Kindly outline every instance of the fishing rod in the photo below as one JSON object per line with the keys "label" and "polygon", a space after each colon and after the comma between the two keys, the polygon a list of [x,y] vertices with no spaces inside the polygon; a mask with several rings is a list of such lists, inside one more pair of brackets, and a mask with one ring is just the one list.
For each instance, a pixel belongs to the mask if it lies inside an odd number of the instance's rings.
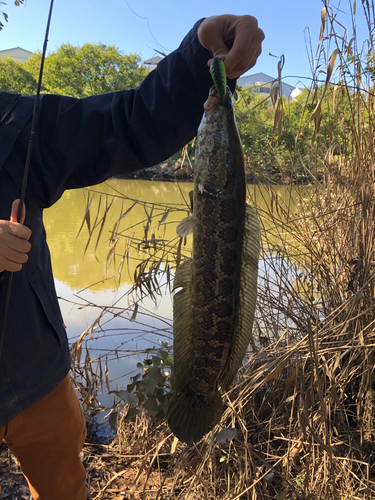
{"label": "fishing rod", "polygon": [[[46,53],[50,24],[52,13],[54,0],[51,0],[44,41],[38,80],[37,90],[34,104],[30,134],[24,171],[20,197],[20,201],[17,214],[17,221],[19,224],[21,220],[27,185],[29,169],[30,171],[31,156],[37,116],[40,99],[40,95],[43,72],[44,64]],[[13,272],[9,271],[5,292],[5,298],[1,308],[0,323],[0,360],[1,356],[7,319],[13,279]]]}

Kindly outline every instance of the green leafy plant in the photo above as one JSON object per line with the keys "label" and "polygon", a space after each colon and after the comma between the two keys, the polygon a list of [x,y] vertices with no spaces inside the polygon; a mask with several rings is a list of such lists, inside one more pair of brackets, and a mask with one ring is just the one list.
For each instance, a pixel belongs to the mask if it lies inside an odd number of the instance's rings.
{"label": "green leafy plant", "polygon": [[8,57],[0,59],[0,90],[15,93],[32,94],[36,92],[37,86],[37,81],[25,68],[24,64],[10,58],[11,57]]}
{"label": "green leafy plant", "polygon": [[156,350],[154,347],[146,350],[147,356],[143,361],[138,363],[136,367],[142,371],[131,378],[132,382],[128,384],[126,390],[110,391],[110,393],[116,394],[120,400],[116,407],[109,417],[109,422],[113,430],[116,428],[119,415],[119,406],[124,404],[128,405],[128,410],[125,416],[123,417],[125,421],[134,421],[138,415],[141,415],[142,411],[146,411],[153,422],[157,422],[165,418],[165,411],[167,406],[170,389],[169,381],[172,367],[172,359],[170,355],[171,347],[168,342],[163,342],[159,340],[162,348]]}

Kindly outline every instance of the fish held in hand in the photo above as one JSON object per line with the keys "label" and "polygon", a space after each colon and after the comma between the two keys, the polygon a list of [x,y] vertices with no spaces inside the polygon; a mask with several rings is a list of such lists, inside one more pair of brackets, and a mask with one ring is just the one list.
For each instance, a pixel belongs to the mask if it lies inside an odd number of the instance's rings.
{"label": "fish held in hand", "polygon": [[235,121],[230,91],[221,98],[213,86],[204,107],[204,114],[198,131],[194,172],[193,216],[182,221],[178,228],[178,235],[184,236],[193,231],[193,249],[192,258],[185,261],[177,268],[174,283],[175,294],[173,303],[174,325],[174,362],[173,393],[168,406],[167,419],[172,432],[181,440],[189,443],[197,441],[218,423],[224,410],[220,390],[228,390],[244,359],[251,336],[256,303],[258,263],[260,248],[260,226],[255,210],[246,204],[246,184],[243,151]]}

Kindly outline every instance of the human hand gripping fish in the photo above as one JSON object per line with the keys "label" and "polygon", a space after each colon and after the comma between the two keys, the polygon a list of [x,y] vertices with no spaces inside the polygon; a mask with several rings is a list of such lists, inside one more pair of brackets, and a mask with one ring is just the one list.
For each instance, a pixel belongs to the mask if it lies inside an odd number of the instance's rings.
{"label": "human hand gripping fish", "polygon": [[[193,256],[177,268],[174,283],[175,294],[173,303],[174,325],[174,360],[173,393],[168,406],[167,419],[172,432],[181,440],[189,443],[197,441],[218,423],[223,412],[220,390],[228,390],[244,358],[251,336],[256,304],[258,263],[260,248],[260,226],[255,210],[246,204],[246,186],[243,151],[235,121],[230,91],[221,94],[213,86],[204,107],[204,115],[198,130],[194,171],[193,216],[182,221],[177,230],[181,237],[193,231]],[[227,58],[231,63],[231,75],[237,74],[233,68],[239,67],[235,58],[230,60],[230,51],[227,47]],[[214,22],[208,29],[221,36],[220,23]],[[248,51],[248,61],[244,68],[253,63],[252,54],[260,53],[259,47],[254,51]],[[239,26],[232,22],[230,33]],[[235,16],[220,16],[232,21]],[[237,47],[235,37],[231,46]]]}
{"label": "human hand gripping fish", "polygon": [[213,58],[208,60],[208,66],[210,66],[214,57],[218,57],[224,61],[226,70],[227,78],[232,79],[237,78],[250,69],[256,64],[257,59],[261,53],[261,44],[265,37],[264,33],[258,26],[257,19],[249,15],[241,16],[237,16],[229,15],[213,16],[205,19],[201,24],[198,30],[198,39],[203,46],[212,53]]}

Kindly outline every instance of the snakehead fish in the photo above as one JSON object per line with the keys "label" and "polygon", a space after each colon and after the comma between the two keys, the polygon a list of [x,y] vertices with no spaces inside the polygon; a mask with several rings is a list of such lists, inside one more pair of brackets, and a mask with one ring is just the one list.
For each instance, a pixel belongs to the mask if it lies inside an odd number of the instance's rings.
{"label": "snakehead fish", "polygon": [[255,309],[260,238],[259,222],[255,210],[246,204],[246,186],[243,151],[235,121],[230,90],[221,98],[213,86],[204,107],[204,114],[197,135],[194,175],[193,216],[182,221],[176,231],[181,237],[193,231],[193,249],[192,258],[185,261],[177,268],[174,283],[175,294],[173,302],[174,320],[174,363],[173,394],[168,405],[167,420],[172,431],[180,440],[190,443],[199,439],[218,423],[224,410],[219,389],[227,391],[243,361],[250,340]]}

